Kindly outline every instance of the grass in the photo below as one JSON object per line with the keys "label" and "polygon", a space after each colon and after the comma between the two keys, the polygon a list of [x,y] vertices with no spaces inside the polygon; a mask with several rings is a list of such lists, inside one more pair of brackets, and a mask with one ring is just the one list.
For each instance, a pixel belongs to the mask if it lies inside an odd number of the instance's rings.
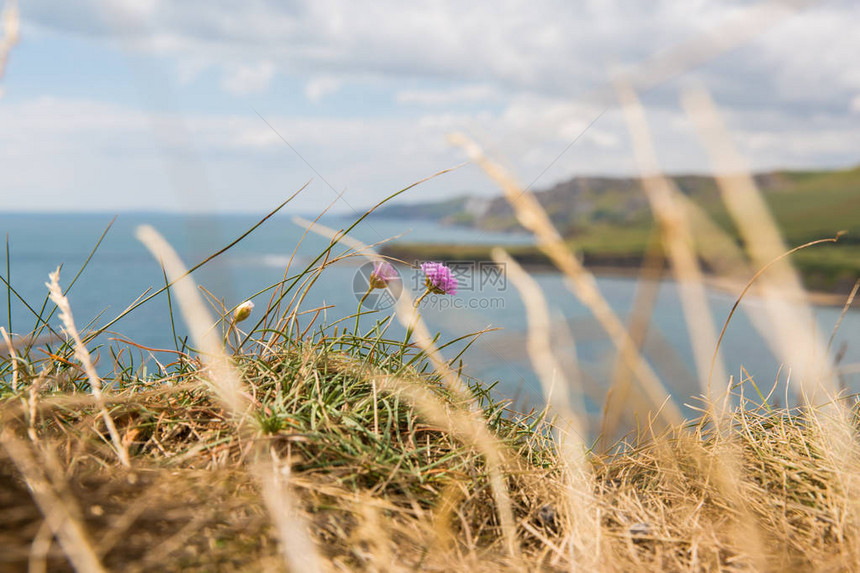
{"label": "grass", "polygon": [[[481,455],[444,430],[423,421],[412,406],[395,393],[376,393],[361,370],[367,363],[390,374],[418,381],[451,408],[456,404],[437,376],[426,372],[422,356],[376,330],[358,337],[353,333],[326,334],[322,331],[298,344],[288,341],[266,357],[238,356],[235,363],[252,394],[253,441],[265,444],[289,459],[295,482],[305,484],[302,499],[319,530],[319,540],[334,540],[327,557],[355,567],[363,564],[362,552],[348,543],[361,513],[359,498],[373,499],[386,514],[391,513],[406,527],[428,525],[416,517],[432,515],[442,493],[456,488],[466,498],[458,511],[472,525],[475,544],[494,536],[494,516]],[[37,454],[44,447],[64,469],[66,486],[75,488],[74,499],[94,540],[104,536],[118,516],[140,503],[147,507],[126,526],[147,531],[143,538],[117,547],[105,556],[108,568],[146,558],[151,548],[171,538],[191,522],[195,530],[190,539],[176,546],[178,554],[151,563],[151,568],[225,566],[231,561],[241,561],[247,565],[276,556],[277,544],[261,515],[259,492],[239,469],[249,446],[207,387],[197,362],[184,355],[153,378],[143,379],[126,368],[113,380],[110,412],[135,463],[130,471],[118,466],[95,402],[88,397],[88,381],[71,363],[71,356],[62,356],[42,392],[29,397],[37,403],[37,419],[33,420]],[[520,453],[520,463],[547,476],[553,473],[552,451],[536,417],[510,417],[483,386],[474,381],[469,389],[479,403],[491,429],[509,448]],[[4,456],[4,490],[16,492],[2,506],[7,515],[22,515],[18,521],[4,520],[4,539],[20,548],[26,548],[38,524],[38,512]],[[4,387],[3,416],[5,431],[26,432],[28,405]],[[203,507],[212,483],[218,504]],[[18,384],[31,389],[36,377],[26,375]],[[535,480],[539,475],[526,471],[516,480]],[[249,522],[260,537],[245,535]],[[522,498],[524,508],[541,502]],[[29,556],[24,550],[7,565]],[[52,567],[59,567],[63,559],[51,559]],[[176,491],[164,496],[165,486]],[[411,559],[422,558],[417,549]]]}
{"label": "grass", "polygon": [[[241,467],[252,442],[261,443],[290,461],[292,487],[311,530],[311,536],[331,570],[568,570],[571,557],[565,542],[571,535],[561,460],[551,436],[551,422],[538,413],[523,417],[495,402],[488,387],[474,380],[469,384],[489,428],[511,452],[506,469],[522,555],[514,560],[504,551],[481,455],[450,432],[426,422],[411,404],[396,393],[374,394],[372,382],[360,373],[364,364],[420,383],[451,410],[460,407],[435,374],[425,371],[421,353],[384,338],[378,329],[360,336],[320,332],[299,344],[287,342],[264,357],[240,356],[235,361],[252,395],[253,436],[244,439],[209,390],[194,359],[184,356],[149,380],[127,373],[114,380],[108,406],[133,461],[130,469],[118,464],[96,402],[86,393],[88,382],[76,368],[59,361],[37,394],[3,392],[3,431],[27,435],[29,400],[35,401],[37,415],[32,424],[37,438],[25,445],[45,468],[46,478],[69,502],[106,568],[129,570],[280,570],[278,542],[256,482]],[[801,569],[838,570],[857,562],[858,540],[844,483],[859,467],[833,467],[821,452],[828,447],[817,412],[780,410],[764,402],[744,402],[733,412],[731,437],[721,437],[695,424],[693,433],[677,427],[660,435],[632,435],[608,454],[590,456],[596,505],[600,510],[600,548],[607,570],[689,570],[742,569],[756,564],[734,529],[742,513],[713,482],[711,465],[728,449],[741,459],[743,498],[768,549],[764,557],[774,570]],[[12,570],[33,562],[31,545],[45,523],[15,465],[3,454],[0,463],[3,563]],[[50,571],[67,569],[64,553],[54,544],[43,556]],[[19,384],[30,389],[36,378],[27,374]]]}

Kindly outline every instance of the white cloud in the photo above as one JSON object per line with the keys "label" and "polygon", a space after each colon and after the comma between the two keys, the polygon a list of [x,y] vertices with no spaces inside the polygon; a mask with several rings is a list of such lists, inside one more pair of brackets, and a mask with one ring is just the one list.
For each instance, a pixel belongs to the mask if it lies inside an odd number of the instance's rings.
{"label": "white cloud", "polygon": [[221,85],[227,92],[237,95],[245,95],[263,92],[267,90],[275,74],[275,67],[273,63],[268,61],[264,61],[254,65],[241,65],[233,67],[225,72]]}
{"label": "white cloud", "polygon": [[[347,188],[351,204],[364,205],[405,183],[462,160],[462,155],[446,146],[444,135],[454,129],[473,133],[528,183],[555,162],[538,183],[539,187],[576,173],[632,173],[627,130],[614,106],[609,69],[633,69],[658,54],[675,54],[645,68],[667,80],[643,96],[663,167],[670,171],[702,171],[708,164],[677,102],[678,83],[667,76],[696,64],[686,75],[705,83],[724,110],[734,135],[756,169],[857,163],[860,71],[855,59],[860,50],[860,5],[854,0],[819,2],[790,18],[745,25],[762,34],[738,49],[717,53],[713,49],[750,31],[732,28],[756,5],[746,0],[621,2],[610,0],[565,3],[543,0],[397,2],[390,0],[361,4],[338,0],[263,1],[241,4],[149,0],[141,9],[124,0],[83,0],[73,6],[53,0],[31,0],[24,12],[25,26],[46,33],[73,33],[169,62],[184,89],[214,71],[226,93],[241,95],[266,92],[275,77],[291,80],[324,117],[278,116],[277,103],[268,106],[272,124],[337,189]],[[195,180],[194,188],[211,190],[223,205],[242,188],[242,208],[263,210],[271,196],[315,176],[269,128],[253,115],[147,114],[117,105],[53,99],[0,107],[0,168],[25,189],[63,189],[62,201],[79,193],[97,193],[101,202],[172,201],[177,182]],[[415,193],[495,192],[490,183],[474,170],[462,170],[438,187],[423,187]],[[176,176],[166,151],[195,157],[200,173]],[[314,209],[332,194],[320,181],[304,207]],[[359,94],[355,108],[330,94],[352,90]],[[124,187],[140,193],[123,196],[112,192],[124,178]],[[559,154],[582,133],[582,138],[559,159]]]}
{"label": "white cloud", "polygon": [[[50,0],[34,0],[25,17],[43,26],[94,34],[108,34],[139,50],[182,57],[204,57],[227,66],[263,57],[274,59],[297,74],[312,76],[324,70],[327,75],[356,74],[398,77],[408,74],[496,84],[547,92],[579,93],[606,81],[609,64],[633,65],[682,41],[707,39],[707,32],[741,13],[762,12],[745,0],[719,2],[660,0],[644,3],[592,2],[567,4],[546,0],[496,2],[483,0],[468,3],[452,0],[407,3],[385,0],[368,5],[339,0],[277,2],[273,0],[237,5],[199,1],[150,0],[144,19],[126,0],[107,2],[81,1],[72,10]],[[760,41],[751,54],[758,57],[737,59],[740,74],[764,54],[778,65],[813,66],[810,60],[825,53],[849,70],[854,61],[849,51],[829,54],[834,43],[852,47],[859,7],[850,0],[832,0],[796,16],[791,33],[774,34],[772,42]],[[778,30],[787,25],[772,16],[780,11],[773,9],[765,14]],[[801,46],[811,49],[807,58],[797,58]],[[758,23],[755,28],[765,30],[768,24]],[[734,24],[725,33],[742,27]]]}
{"label": "white cloud", "polygon": [[233,140],[238,147],[261,148],[283,145],[283,143],[275,132],[266,126],[256,128],[245,126],[237,131]]}
{"label": "white cloud", "polygon": [[470,85],[444,90],[407,90],[396,92],[395,99],[398,103],[407,104],[415,104],[427,106],[442,106],[466,103],[487,103],[497,101],[500,96],[497,89],[490,85],[484,84]]}
{"label": "white cloud", "polygon": [[[6,210],[51,206],[57,209],[167,209],[264,211],[309,179],[315,181],[293,206],[304,211],[319,211],[335,196],[328,183],[338,190],[347,189],[346,201],[355,208],[363,207],[426,175],[464,161],[463,153],[446,145],[446,134],[462,129],[477,137],[493,155],[507,164],[524,182],[540,188],[576,174],[634,174],[626,126],[619,111],[608,110],[558,162],[559,154],[601,110],[597,107],[532,96],[516,97],[501,113],[429,113],[419,117],[362,118],[266,116],[279,135],[254,115],[235,115],[146,113],[123,106],[83,100],[44,99],[0,106],[0,171],[11,197],[3,201]],[[820,115],[808,125],[782,125],[778,113],[761,114],[753,110],[728,113],[727,122],[753,168],[808,167],[810,158],[822,165],[856,164],[855,150],[860,148],[860,133],[838,115]],[[707,170],[707,160],[688,122],[677,121],[678,109],[651,106],[647,113],[663,168],[670,172]],[[437,182],[417,188],[405,199],[443,197],[468,191],[496,195],[497,189],[476,169],[462,169]],[[301,159],[280,139],[282,135],[301,155]]]}
{"label": "white cloud", "polygon": [[305,85],[305,94],[309,101],[315,103],[319,103],[325,96],[330,95],[338,91],[342,85],[342,81],[336,78],[329,76],[314,77]]}
{"label": "white cloud", "polygon": [[197,58],[187,58],[176,61],[176,72],[178,81],[181,86],[188,86],[197,80],[205,70],[212,66],[208,61]]}
{"label": "white cloud", "polygon": [[[32,0],[24,14],[26,25],[110,38],[124,48],[185,60],[202,61],[223,70],[225,88],[236,94],[264,91],[275,72],[270,62],[278,62],[278,71],[306,82],[306,96],[316,102],[350,77],[376,81],[382,78],[401,86],[405,76],[442,81],[453,86],[451,94],[422,92],[401,87],[400,101],[440,105],[459,95],[468,99],[478,93],[527,91],[567,98],[588,96],[608,87],[610,68],[639,69],[656,55],[664,54],[663,64],[645,66],[651,75],[665,79],[692,66],[717,97],[725,96],[733,105],[770,106],[842,102],[843,107],[860,88],[860,70],[855,61],[860,49],[860,4],[855,0],[751,2],[747,0],[727,0],[723,2],[660,0],[642,3],[607,0],[564,4],[552,0],[506,1],[477,0],[469,3],[451,0],[404,3],[384,0],[368,5],[340,0],[298,0],[288,3],[266,0],[241,5],[195,1],[148,0],[144,10],[126,0],[83,0],[72,6],[55,0]],[[739,38],[753,38],[740,48],[723,51]],[[190,69],[176,66],[187,77]]]}

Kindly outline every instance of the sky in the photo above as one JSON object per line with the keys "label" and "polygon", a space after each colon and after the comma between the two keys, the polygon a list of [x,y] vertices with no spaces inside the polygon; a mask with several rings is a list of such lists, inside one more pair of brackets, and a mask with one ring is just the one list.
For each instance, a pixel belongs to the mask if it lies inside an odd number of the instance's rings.
{"label": "sky", "polygon": [[[415,2],[323,0],[308,1],[28,0],[20,3],[20,42],[12,47],[0,86],[0,211],[159,211],[261,213],[271,209],[310,181],[287,209],[316,214],[333,202],[336,213],[359,211],[407,185],[466,160],[463,151],[447,143],[450,132],[464,131],[516,174],[522,183],[539,190],[576,175],[635,175],[627,128],[612,85],[620,79],[631,83],[643,100],[662,170],[671,173],[708,173],[708,160],[680,100],[685,89],[705,87],[718,105],[737,145],[753,170],[850,167],[860,163],[860,4],[855,0],[753,2],[742,0],[419,1]],[[420,202],[468,194],[491,196],[499,191],[475,166],[467,165],[408,191],[401,201]]]}

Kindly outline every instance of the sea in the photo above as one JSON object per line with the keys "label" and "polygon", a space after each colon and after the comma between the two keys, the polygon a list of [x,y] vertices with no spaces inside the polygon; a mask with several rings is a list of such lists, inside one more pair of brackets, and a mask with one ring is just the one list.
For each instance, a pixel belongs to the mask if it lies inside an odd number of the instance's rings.
{"label": "sea", "polygon": [[[60,267],[60,283],[67,291],[76,324],[83,330],[99,329],[136,301],[162,288],[166,282],[160,265],[134,235],[140,225],[152,225],[174,246],[187,266],[195,265],[230,244],[259,222],[259,217],[240,215],[184,215],[159,213],[83,214],[42,214],[0,213],[0,236],[7,239],[8,255],[0,272],[14,290],[0,289],[0,324],[20,336],[32,332],[41,308],[52,309],[45,284],[51,272]],[[527,354],[527,318],[524,304],[505,270],[485,261],[460,261],[453,265],[460,286],[456,296],[431,295],[422,302],[421,314],[442,344],[457,339],[442,351],[448,359],[462,353],[463,374],[495,384],[496,398],[509,399],[520,410],[542,405],[541,389]],[[249,326],[271,299],[271,285],[298,274],[331,244],[327,238],[308,232],[289,215],[278,214],[192,274],[198,285],[229,308],[249,299],[256,304]],[[613,371],[617,353],[589,311],[577,300],[560,274],[546,270],[533,273],[550,309],[552,341],[561,373],[581,372],[590,412],[599,410]],[[691,412],[699,395],[691,349],[676,286],[670,279],[661,281],[644,346],[646,355],[677,401]],[[765,392],[791,378],[750,320],[762,304],[753,297],[744,300],[728,326],[722,346],[724,362],[735,383],[755,384]],[[361,257],[348,257],[324,269],[302,302],[302,328],[315,316],[314,329],[337,323],[338,328],[352,328],[354,314],[367,286],[368,262]],[[362,222],[349,234],[367,244],[390,242],[483,244],[504,247],[527,244],[532,240],[526,234],[486,232],[440,225],[434,222],[372,218]],[[178,312],[171,326],[168,298],[164,292],[122,317],[90,345],[97,348],[101,372],[114,369],[108,347],[123,338],[153,349],[174,349],[173,326],[180,339],[188,332]],[[860,311],[848,310],[832,342],[845,387],[855,392],[860,386]],[[602,277],[596,279],[602,294],[623,321],[628,319],[639,284],[634,278]],[[367,329],[392,315],[391,300],[375,293],[364,301],[361,327]],[[707,295],[716,324],[723,326],[738,293],[710,289]],[[843,309],[824,305],[814,309],[817,326],[825,340],[830,337]],[[412,265],[397,264],[401,287],[418,296],[424,291],[422,273]],[[138,365],[171,362],[172,354],[136,349]],[[353,218],[326,217],[320,223],[337,230],[350,226]],[[404,330],[395,319],[387,335],[402,338]],[[342,256],[349,247],[336,244],[331,255]],[[50,321],[57,330],[61,329],[56,312]]]}

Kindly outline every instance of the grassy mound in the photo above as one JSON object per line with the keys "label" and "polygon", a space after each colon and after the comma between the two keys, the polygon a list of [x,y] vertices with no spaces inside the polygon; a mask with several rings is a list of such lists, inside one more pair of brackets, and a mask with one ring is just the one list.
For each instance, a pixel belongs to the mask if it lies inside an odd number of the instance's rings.
{"label": "grassy mound", "polygon": [[[281,562],[254,479],[242,470],[250,449],[262,446],[289,463],[292,484],[328,558],[351,569],[369,564],[366,543],[354,543],[363,533],[369,514],[394,526],[388,548],[416,566],[425,559],[439,527],[437,511],[444,499],[457,500],[455,528],[468,527],[468,544],[492,554],[499,539],[481,454],[447,431],[426,422],[398,394],[380,392],[351,365],[373,359],[376,367],[418,381],[451,409],[461,408],[435,375],[420,371],[420,353],[378,353],[385,341],[376,340],[374,360],[351,333],[293,347],[287,346],[267,358],[236,356],[235,361],[249,387],[254,408],[245,421],[254,431],[241,432],[213,395],[201,366],[184,354],[167,375],[148,379],[120,376],[110,397],[110,413],[133,460],[131,469],[120,466],[83,373],[68,361],[56,361],[50,377],[27,376],[18,380],[19,387],[37,391],[4,392],[2,413],[6,436],[36,459],[51,487],[63,492],[109,567],[138,563],[142,570],[200,568],[260,570],[260,563]],[[538,419],[509,415],[481,384],[473,383],[471,391],[492,431],[520,456],[511,482],[522,482],[516,509],[521,518],[538,522],[542,493],[554,483],[554,453]],[[4,493],[0,513],[16,518],[4,520],[2,539],[16,550],[4,553],[6,565],[23,567],[30,557],[30,545],[39,533],[42,517],[11,457],[1,455],[0,470]],[[46,555],[51,570],[62,567],[64,554],[56,544]]]}
{"label": "grassy mound", "polygon": [[[315,545],[329,570],[569,570],[577,551],[571,549],[577,507],[547,420],[543,415],[520,416],[492,400],[490,389],[473,380],[469,391],[481,406],[481,418],[508,451],[504,473],[515,517],[519,556],[511,557],[505,550],[482,455],[456,433],[427,422],[415,406],[396,392],[382,392],[361,368],[368,365],[422,385],[453,413],[465,408],[427,368],[421,353],[394,341],[342,333],[284,346],[262,357],[245,354],[234,357],[254,405],[244,421],[253,429],[243,432],[213,396],[205,368],[186,354],[155,377],[144,378],[121,371],[109,400],[109,411],[132,458],[131,468],[120,465],[84,376],[71,360],[55,354],[47,374],[20,368],[16,393],[4,386],[2,403],[3,447],[0,452],[0,539],[3,570],[22,570],[40,562],[53,572],[71,569],[67,556],[49,533],[32,490],[46,488],[67,507],[107,569],[118,570],[284,571],[276,528],[262,499],[260,484],[245,465],[256,448],[289,463],[290,485]],[[630,437],[611,454],[590,456],[594,506],[600,521],[599,531],[590,532],[606,570],[703,570],[760,568],[764,558],[771,569],[848,569],[858,556],[850,478],[860,467],[835,467],[819,415],[746,405],[735,413],[731,432],[718,436],[704,425]],[[713,472],[729,450],[740,463],[742,479],[732,494]],[[757,540],[752,545],[743,520],[751,520]]]}

